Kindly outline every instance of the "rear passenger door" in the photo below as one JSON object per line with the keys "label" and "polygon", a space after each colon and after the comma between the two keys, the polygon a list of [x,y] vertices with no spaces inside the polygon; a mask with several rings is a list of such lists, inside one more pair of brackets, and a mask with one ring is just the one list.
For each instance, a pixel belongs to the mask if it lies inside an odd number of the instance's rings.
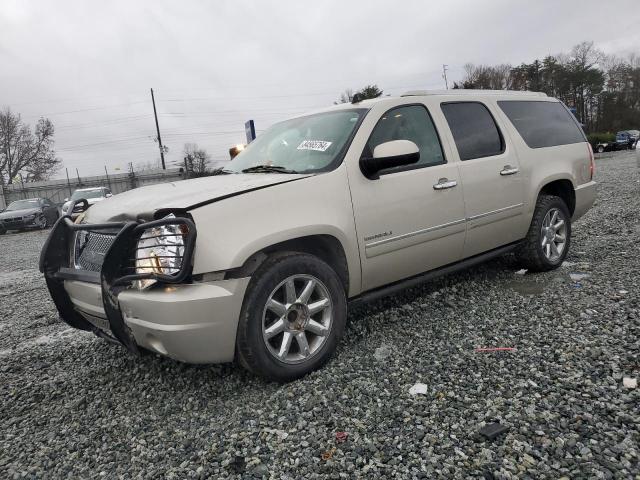
{"label": "rear passenger door", "polygon": [[460,167],[464,196],[467,231],[464,248],[464,258],[469,257],[518,240],[524,208],[524,187],[518,159],[515,150],[498,125],[490,105],[477,101],[443,102],[441,108],[447,122],[460,160]]}

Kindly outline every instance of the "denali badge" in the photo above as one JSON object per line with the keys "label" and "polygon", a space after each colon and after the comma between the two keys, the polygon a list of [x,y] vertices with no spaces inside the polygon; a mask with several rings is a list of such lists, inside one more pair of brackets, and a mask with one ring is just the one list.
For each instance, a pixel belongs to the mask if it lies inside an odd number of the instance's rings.
{"label": "denali badge", "polygon": [[394,232],[391,231],[388,231],[384,232],[365,237],[364,240],[364,241],[368,241],[377,239],[389,236]]}

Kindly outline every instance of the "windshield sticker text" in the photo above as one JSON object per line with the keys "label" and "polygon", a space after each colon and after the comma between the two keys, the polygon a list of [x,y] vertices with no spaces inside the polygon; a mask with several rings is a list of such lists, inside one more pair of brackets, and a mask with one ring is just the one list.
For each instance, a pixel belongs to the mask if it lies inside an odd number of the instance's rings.
{"label": "windshield sticker text", "polygon": [[304,140],[297,148],[297,150],[310,150],[323,152],[327,150],[331,146],[332,142],[327,141],[315,140]]}

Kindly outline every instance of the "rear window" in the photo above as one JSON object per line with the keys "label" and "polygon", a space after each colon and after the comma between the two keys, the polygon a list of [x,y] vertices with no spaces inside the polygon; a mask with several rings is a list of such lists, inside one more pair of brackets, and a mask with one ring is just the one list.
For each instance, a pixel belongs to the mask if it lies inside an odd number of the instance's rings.
{"label": "rear window", "polygon": [[456,102],[454,103],[442,103],[441,107],[454,138],[460,159],[464,161],[498,155],[504,152],[504,142],[501,134],[491,114],[484,104],[476,102]]}
{"label": "rear window", "polygon": [[528,146],[532,148],[541,148],[585,142],[585,137],[571,113],[560,102],[520,101],[497,101],[500,107],[507,116]]}

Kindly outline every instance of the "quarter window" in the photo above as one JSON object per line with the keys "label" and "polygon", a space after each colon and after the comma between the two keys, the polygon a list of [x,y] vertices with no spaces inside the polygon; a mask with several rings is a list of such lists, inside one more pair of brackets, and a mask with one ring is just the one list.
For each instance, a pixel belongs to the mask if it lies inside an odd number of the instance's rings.
{"label": "quarter window", "polygon": [[426,108],[419,105],[410,105],[391,109],[386,112],[377,123],[367,143],[363,156],[371,157],[376,146],[394,140],[409,140],[416,144],[420,153],[420,159],[416,164],[409,166],[404,166],[383,170],[380,174],[386,174],[411,169],[446,163],[438,135],[432,120]]}
{"label": "quarter window", "polygon": [[491,114],[484,104],[476,102],[443,103],[441,107],[451,130],[461,161],[498,155],[504,152],[504,140]]}
{"label": "quarter window", "polygon": [[573,115],[559,102],[531,101],[499,101],[498,104],[507,116],[523,139],[530,148],[539,148],[571,144],[585,142],[586,140]]}

